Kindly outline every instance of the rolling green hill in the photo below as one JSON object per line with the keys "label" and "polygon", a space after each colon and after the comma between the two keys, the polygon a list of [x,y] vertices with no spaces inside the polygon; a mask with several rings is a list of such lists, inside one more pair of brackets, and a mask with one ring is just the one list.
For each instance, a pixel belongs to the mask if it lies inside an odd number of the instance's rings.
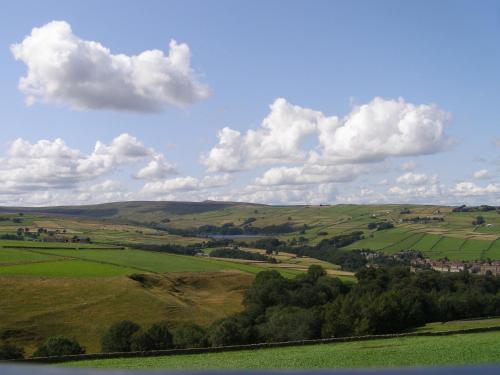
{"label": "rolling green hill", "polygon": [[[452,207],[420,205],[345,205],[323,206],[275,206],[228,202],[209,202],[124,202],[85,206],[33,208],[19,207],[0,207],[0,215],[24,215],[22,219],[27,224],[37,226],[49,225],[67,229],[72,232],[90,236],[101,243],[190,243],[201,242],[198,238],[171,234],[176,230],[192,230],[204,225],[221,226],[231,224],[242,229],[250,218],[253,228],[261,228],[272,225],[287,224],[295,228],[295,232],[277,235],[283,241],[303,236],[311,245],[331,236],[361,230],[366,238],[351,245],[347,249],[366,248],[392,253],[408,249],[420,250],[430,257],[439,258],[446,256],[453,260],[500,259],[500,211],[478,212],[453,212]],[[395,228],[381,231],[369,230],[368,223],[387,222],[394,224]],[[14,230],[18,225],[1,222],[0,233]],[[485,218],[486,224],[482,226],[475,226],[471,223],[478,214]],[[417,217],[440,219],[426,222],[411,221]]]}

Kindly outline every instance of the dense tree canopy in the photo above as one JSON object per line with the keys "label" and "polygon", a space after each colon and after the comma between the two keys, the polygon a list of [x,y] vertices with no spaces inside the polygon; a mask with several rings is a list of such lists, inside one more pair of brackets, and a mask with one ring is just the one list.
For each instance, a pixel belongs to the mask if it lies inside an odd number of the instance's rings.
{"label": "dense tree canopy", "polygon": [[275,271],[265,271],[258,274],[244,298],[245,311],[213,324],[209,340],[214,346],[273,341],[281,341],[401,332],[428,322],[496,315],[500,315],[500,278],[489,275],[478,276],[467,273],[441,273],[434,271],[412,273],[406,268],[397,267],[387,268],[367,268],[357,274],[358,284],[344,284],[339,279],[328,277],[320,266],[312,266],[307,274],[302,274],[291,280],[286,279]]}

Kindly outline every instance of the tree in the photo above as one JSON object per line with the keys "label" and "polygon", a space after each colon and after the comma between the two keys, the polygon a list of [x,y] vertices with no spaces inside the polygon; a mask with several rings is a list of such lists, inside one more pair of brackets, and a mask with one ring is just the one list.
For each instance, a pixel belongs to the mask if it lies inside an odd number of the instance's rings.
{"label": "tree", "polygon": [[0,346],[0,360],[14,360],[23,359],[25,354],[23,349],[12,345],[6,344],[4,344]]}
{"label": "tree", "polygon": [[288,282],[279,272],[273,270],[271,271],[263,271],[258,273],[252,285],[245,294],[243,302],[245,306],[250,307],[256,312],[265,310],[267,307],[282,303],[285,303],[288,297],[286,286]]}
{"label": "tree", "polygon": [[322,322],[313,309],[304,309],[292,306],[283,307],[278,306],[270,308],[266,311],[265,318],[266,322],[258,326],[259,337],[264,341],[273,342],[279,342],[311,339],[318,338],[320,334],[320,330]]}
{"label": "tree", "polygon": [[56,336],[48,339],[37,349],[33,355],[33,357],[48,357],[70,355],[85,354],[85,348],[80,345],[76,340],[68,338],[64,336]]}
{"label": "tree", "polygon": [[132,321],[125,320],[112,325],[102,338],[101,343],[103,353],[104,352],[127,352],[131,351],[131,347],[133,335],[140,330],[140,326]]}
{"label": "tree", "polygon": [[193,348],[206,347],[208,344],[205,330],[201,327],[195,324],[185,324],[174,330],[173,335],[173,341],[174,347],[179,348]]}
{"label": "tree", "polygon": [[307,273],[311,280],[315,283],[320,277],[325,276],[326,276],[326,272],[322,266],[313,264],[308,269]]}
{"label": "tree", "polygon": [[238,315],[234,315],[214,323],[210,328],[208,338],[212,346],[217,347],[222,346],[246,344],[252,342],[254,338],[254,334],[251,320],[245,315],[240,314]]}
{"label": "tree", "polygon": [[131,346],[131,351],[142,351],[165,350],[173,347],[172,335],[168,329],[164,324],[155,324],[146,331],[144,332],[139,331],[132,337]]}
{"label": "tree", "polygon": [[475,220],[471,223],[474,225],[483,225],[485,222],[485,220],[483,216],[477,216]]}

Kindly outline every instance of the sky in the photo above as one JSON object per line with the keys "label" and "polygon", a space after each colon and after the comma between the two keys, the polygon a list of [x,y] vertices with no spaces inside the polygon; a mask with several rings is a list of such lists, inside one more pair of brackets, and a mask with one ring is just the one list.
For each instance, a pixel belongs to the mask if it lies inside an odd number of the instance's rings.
{"label": "sky", "polygon": [[16,1],[3,3],[0,20],[0,204],[29,206],[83,204],[130,200],[167,200],[190,201],[217,200],[280,204],[399,203],[450,204],[500,204],[500,1],[213,1]]}

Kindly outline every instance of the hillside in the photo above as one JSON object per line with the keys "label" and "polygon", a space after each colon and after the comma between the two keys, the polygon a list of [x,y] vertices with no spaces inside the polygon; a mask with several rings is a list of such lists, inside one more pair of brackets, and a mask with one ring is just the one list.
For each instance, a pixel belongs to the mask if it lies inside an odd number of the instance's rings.
{"label": "hillside", "polygon": [[[421,251],[428,257],[436,259],[447,257],[452,260],[500,259],[500,211],[454,212],[452,207],[417,205],[344,205],[322,206],[275,206],[228,202],[209,202],[124,202],[85,206],[29,208],[25,207],[1,207],[0,213],[28,214],[38,218],[45,217],[50,224],[59,220],[61,227],[72,221],[74,227],[92,227],[97,231],[91,235],[105,242],[116,242],[118,238],[102,238],[104,231],[100,230],[103,225],[112,231],[113,225],[125,225],[141,227],[140,231],[149,231],[148,235],[141,239],[126,237],[126,241],[162,242],[166,241],[186,243],[199,241],[193,231],[206,226],[230,226],[237,229],[252,228],[256,231],[278,225],[291,227],[293,231],[275,235],[282,240],[291,240],[303,236],[311,245],[325,238],[354,231],[363,231],[365,239],[351,244],[347,249],[365,248],[391,253],[409,249]],[[368,229],[370,223],[391,223],[395,228],[386,230]],[[486,222],[481,225],[472,225],[477,216],[482,216]],[[134,237],[138,237],[136,227]]]}
{"label": "hillside", "polygon": [[48,337],[60,334],[75,338],[86,347],[88,352],[96,352],[100,350],[100,337],[111,323],[125,319],[131,319],[145,325],[166,321],[172,327],[184,322],[194,322],[205,325],[240,310],[242,294],[254,278],[249,274],[236,271],[230,272],[210,272],[196,273],[188,272],[146,277],[147,283],[140,283],[126,276],[113,276],[107,269],[105,274],[86,277],[52,276],[20,276],[12,277],[0,276],[0,287],[2,291],[2,309],[0,309],[0,340],[25,347],[26,352],[30,353]]}

